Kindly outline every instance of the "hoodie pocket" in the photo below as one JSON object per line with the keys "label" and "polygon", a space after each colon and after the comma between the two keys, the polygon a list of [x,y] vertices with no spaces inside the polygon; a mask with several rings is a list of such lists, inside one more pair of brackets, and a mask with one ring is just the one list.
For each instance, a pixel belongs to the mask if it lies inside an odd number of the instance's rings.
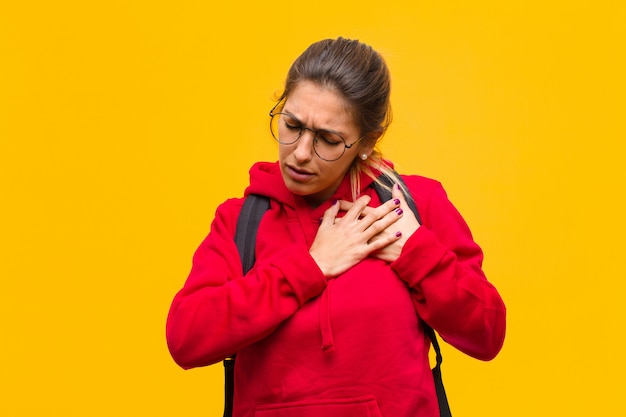
{"label": "hoodie pocket", "polygon": [[276,404],[270,404],[257,406],[255,413],[255,417],[354,417],[382,417],[377,402],[373,396],[366,396],[362,397],[337,399],[313,400]]}

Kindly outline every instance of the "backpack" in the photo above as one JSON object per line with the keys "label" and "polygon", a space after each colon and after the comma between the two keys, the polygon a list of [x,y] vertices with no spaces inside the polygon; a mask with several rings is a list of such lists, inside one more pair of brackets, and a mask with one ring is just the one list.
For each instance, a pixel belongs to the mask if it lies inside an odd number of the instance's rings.
{"label": "backpack", "polygon": [[[270,203],[269,198],[261,195],[251,194],[246,197],[241,211],[238,218],[235,235],[235,240],[242,262],[244,275],[251,269],[255,261],[255,247],[257,230],[264,213],[269,209]],[[436,364],[432,370],[440,412],[440,417],[451,417],[451,412],[442,380],[441,367],[442,357],[437,337],[434,330],[422,321],[423,330],[429,338],[436,354]],[[223,361],[225,372],[225,394],[224,417],[232,417],[234,386],[234,377],[235,355]],[[372,185],[382,203],[391,199],[391,191],[375,181]],[[405,191],[406,201],[419,223],[422,224],[414,199]],[[378,179],[390,188],[394,185],[390,177],[383,175]],[[408,190],[402,182],[403,189]]]}

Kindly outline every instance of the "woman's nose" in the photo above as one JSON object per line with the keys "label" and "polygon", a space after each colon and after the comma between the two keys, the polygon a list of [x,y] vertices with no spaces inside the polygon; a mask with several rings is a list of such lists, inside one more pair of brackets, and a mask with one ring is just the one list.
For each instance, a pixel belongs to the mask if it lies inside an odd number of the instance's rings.
{"label": "woman's nose", "polygon": [[305,129],[296,143],[296,148],[294,151],[294,155],[296,159],[300,162],[304,162],[312,159],[314,150],[313,149],[313,144],[315,136],[315,133]]}

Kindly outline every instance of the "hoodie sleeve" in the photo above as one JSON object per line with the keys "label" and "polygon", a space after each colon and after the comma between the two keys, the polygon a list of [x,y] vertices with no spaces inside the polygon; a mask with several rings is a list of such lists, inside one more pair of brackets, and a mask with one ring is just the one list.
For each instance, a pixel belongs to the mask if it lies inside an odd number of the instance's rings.
{"label": "hoodie sleeve", "polygon": [[444,340],[466,354],[481,360],[492,360],[501,349],[504,339],[506,323],[506,311],[503,301],[494,286],[488,282],[482,270],[483,252],[474,241],[467,224],[449,200],[440,183],[418,177],[406,177],[405,181],[416,201],[423,224],[407,241],[400,256],[392,265],[395,272],[412,288],[414,303],[419,316],[439,333]]}
{"label": "hoodie sleeve", "polygon": [[288,318],[308,300],[320,294],[326,286],[326,279],[310,255],[306,247],[291,246],[264,263],[259,262],[243,277],[240,257],[234,240],[237,218],[244,200],[234,199],[223,203],[218,209],[209,234],[195,252],[191,271],[182,289],[175,295],[169,311],[166,327],[166,336],[169,350],[174,360],[185,369],[216,363],[268,335],[283,321]]}

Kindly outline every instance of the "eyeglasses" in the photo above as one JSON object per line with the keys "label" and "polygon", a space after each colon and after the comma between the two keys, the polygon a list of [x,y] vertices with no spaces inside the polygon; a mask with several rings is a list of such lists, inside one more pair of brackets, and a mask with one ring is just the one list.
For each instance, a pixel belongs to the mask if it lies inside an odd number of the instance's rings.
{"label": "eyeglasses", "polygon": [[299,140],[306,129],[313,133],[313,150],[320,159],[331,162],[340,159],[344,154],[346,149],[350,149],[364,137],[358,139],[348,146],[343,137],[335,132],[324,130],[314,130],[306,127],[293,116],[287,113],[277,112],[273,108],[269,114],[271,118],[270,123],[270,130],[275,140],[280,143],[285,145],[289,145],[293,144]]}

